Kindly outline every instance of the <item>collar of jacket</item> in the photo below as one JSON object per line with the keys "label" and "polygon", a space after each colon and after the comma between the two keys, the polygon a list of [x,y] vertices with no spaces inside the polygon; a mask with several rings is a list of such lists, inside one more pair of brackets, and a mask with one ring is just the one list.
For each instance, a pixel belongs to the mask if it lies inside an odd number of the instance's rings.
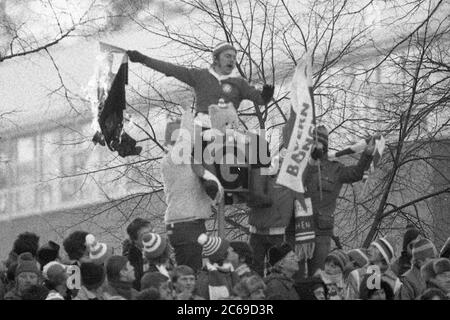
{"label": "collar of jacket", "polygon": [[241,265],[235,269],[236,274],[237,273],[239,277],[243,277],[242,276],[247,273],[251,273],[251,271],[247,264],[245,264],[245,263]]}
{"label": "collar of jacket", "polygon": [[128,250],[128,258],[131,263],[140,262],[144,261],[143,260],[143,255],[142,250],[133,243],[134,244],[131,244]]}
{"label": "collar of jacket", "polygon": [[169,279],[171,278],[167,269],[165,265],[155,265],[155,266],[158,271],[159,272],[165,276]]}
{"label": "collar of jacket", "polygon": [[269,275],[268,279],[274,279],[278,280],[282,282],[287,286],[288,285],[292,285],[294,284],[294,280],[278,270],[279,269],[273,269],[272,273]]}
{"label": "collar of jacket", "polygon": [[233,272],[234,270],[234,269],[231,263],[225,263],[221,266],[220,267],[217,263],[211,264],[208,260],[206,263],[206,269],[209,271],[214,271],[229,272]]}
{"label": "collar of jacket", "polygon": [[129,282],[125,282],[117,280],[118,281],[108,281],[109,286],[120,295],[127,299],[131,299],[132,293],[133,283]]}
{"label": "collar of jacket", "polygon": [[208,69],[209,73],[210,73],[220,82],[224,80],[232,78],[236,78],[237,76],[236,77],[234,70],[235,70],[234,68],[230,75],[220,75],[214,70],[212,64]]}
{"label": "collar of jacket", "polygon": [[80,290],[78,294],[79,296],[83,296],[90,300],[93,300],[98,299],[97,294],[89,290],[84,286],[81,286]]}

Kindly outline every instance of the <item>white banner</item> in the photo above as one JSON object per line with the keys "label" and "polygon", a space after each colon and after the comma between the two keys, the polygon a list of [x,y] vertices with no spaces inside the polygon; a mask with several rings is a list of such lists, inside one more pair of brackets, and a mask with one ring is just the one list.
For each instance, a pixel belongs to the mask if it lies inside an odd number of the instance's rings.
{"label": "white banner", "polygon": [[312,146],[314,141],[313,136],[313,108],[309,88],[312,84],[312,71],[311,58],[307,57],[298,64],[293,77],[291,85],[291,101],[293,110],[296,114],[296,120],[291,135],[286,155],[282,164],[280,172],[277,179],[277,183],[287,187],[297,192],[304,193],[304,187],[302,181],[302,176],[309,159]]}

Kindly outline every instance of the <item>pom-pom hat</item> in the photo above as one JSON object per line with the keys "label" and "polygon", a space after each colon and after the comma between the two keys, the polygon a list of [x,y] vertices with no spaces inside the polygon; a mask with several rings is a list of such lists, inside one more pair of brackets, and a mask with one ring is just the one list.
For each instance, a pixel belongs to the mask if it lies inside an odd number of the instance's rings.
{"label": "pom-pom hat", "polygon": [[227,258],[229,242],[226,240],[219,237],[209,236],[205,234],[201,234],[198,238],[198,243],[204,247],[202,252],[203,256],[211,261],[215,261]]}
{"label": "pom-pom hat", "polygon": [[157,258],[163,254],[166,249],[167,245],[167,241],[166,238],[158,234],[149,232],[143,235],[142,239],[143,251],[143,255],[148,259],[153,259]]}

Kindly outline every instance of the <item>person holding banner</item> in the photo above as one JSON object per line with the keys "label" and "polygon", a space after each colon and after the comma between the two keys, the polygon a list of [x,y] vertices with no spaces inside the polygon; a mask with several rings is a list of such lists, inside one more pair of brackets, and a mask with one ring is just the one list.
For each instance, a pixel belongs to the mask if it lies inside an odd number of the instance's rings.
{"label": "person holding banner", "polygon": [[318,269],[323,268],[325,260],[331,248],[331,237],[333,236],[334,220],[334,212],[336,208],[337,199],[343,184],[353,183],[362,180],[364,173],[369,167],[372,160],[375,146],[374,138],[369,142],[356,165],[345,166],[337,161],[330,161],[327,156],[328,148],[328,130],[323,126],[318,126],[314,133],[318,138],[314,144],[311,153],[311,157],[303,174],[303,181],[306,191],[305,196],[311,199],[313,215],[313,220],[315,232],[315,247],[312,259],[308,261],[308,272],[311,277]]}
{"label": "person holding banner", "polygon": [[294,242],[296,252],[300,259],[300,270],[298,274],[300,278],[306,275],[304,268],[307,267],[308,275],[312,276],[319,269],[323,268],[326,257],[330,250],[333,233],[334,221],[333,215],[336,207],[336,202],[343,184],[356,182],[362,180],[364,173],[370,166],[375,149],[375,142],[373,138],[366,147],[357,165],[351,166],[345,166],[336,161],[329,161],[328,156],[328,130],[323,126],[316,127],[316,119],[314,106],[312,78],[312,59],[307,53],[304,59],[298,63],[291,82],[291,108],[289,120],[286,124],[283,132],[285,144],[288,140],[286,155],[277,178],[277,183],[286,187],[296,192],[295,212],[286,231],[287,242]]}

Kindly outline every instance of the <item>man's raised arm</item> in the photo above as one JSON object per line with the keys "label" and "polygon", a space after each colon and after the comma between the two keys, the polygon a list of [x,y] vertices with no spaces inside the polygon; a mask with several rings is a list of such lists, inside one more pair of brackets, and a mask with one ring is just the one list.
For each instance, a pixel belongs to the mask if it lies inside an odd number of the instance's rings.
{"label": "man's raised arm", "polygon": [[195,87],[195,69],[181,66],[170,63],[152,58],[142,54],[139,51],[131,50],[126,52],[129,57],[131,62],[137,62],[142,64],[152,69],[162,73],[170,77],[174,77],[192,87]]}

